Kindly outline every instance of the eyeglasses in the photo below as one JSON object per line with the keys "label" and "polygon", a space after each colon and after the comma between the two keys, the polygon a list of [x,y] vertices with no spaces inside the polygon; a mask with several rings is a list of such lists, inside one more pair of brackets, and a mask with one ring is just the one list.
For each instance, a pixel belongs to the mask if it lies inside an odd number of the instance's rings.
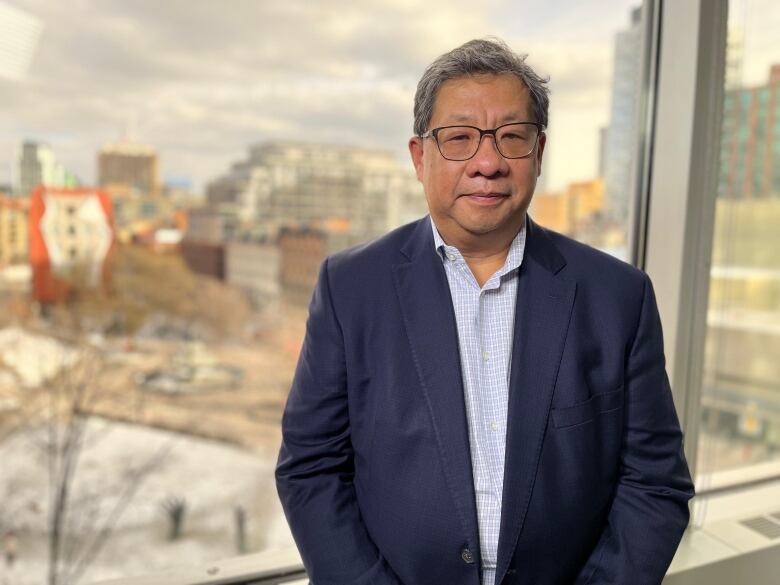
{"label": "eyeglasses", "polygon": [[441,154],[445,159],[453,161],[464,161],[470,159],[477,153],[483,136],[492,135],[499,154],[508,159],[518,159],[530,156],[536,147],[539,136],[544,130],[544,125],[533,122],[518,122],[505,124],[494,129],[485,130],[472,126],[448,126],[432,129],[419,137],[423,139],[433,137]]}

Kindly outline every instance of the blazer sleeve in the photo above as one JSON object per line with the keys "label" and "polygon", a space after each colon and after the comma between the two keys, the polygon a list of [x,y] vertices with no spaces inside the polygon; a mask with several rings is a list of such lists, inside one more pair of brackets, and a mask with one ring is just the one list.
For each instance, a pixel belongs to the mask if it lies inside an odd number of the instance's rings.
{"label": "blazer sleeve", "polygon": [[354,456],[351,443],[347,391],[347,376],[343,334],[335,313],[330,293],[327,258],[321,268],[311,303],[305,337],[282,421],[282,444],[276,469],[276,484],[281,503],[312,585],[401,585],[372,541],[362,520],[353,483],[354,473]]}
{"label": "blazer sleeve", "polygon": [[660,585],[677,548],[689,519],[688,501],[695,493],[683,451],[683,437],[676,414],[665,368],[661,323],[651,282],[644,274],[643,298],[636,330],[626,361],[624,429],[620,474],[613,501],[603,532],[576,580],[576,585],[605,585],[609,584]]}

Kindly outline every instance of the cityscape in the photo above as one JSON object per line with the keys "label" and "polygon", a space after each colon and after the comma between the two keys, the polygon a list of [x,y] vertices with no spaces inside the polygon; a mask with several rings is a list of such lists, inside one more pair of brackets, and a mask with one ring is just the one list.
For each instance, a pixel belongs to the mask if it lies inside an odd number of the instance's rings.
{"label": "cityscape", "polygon": [[[202,184],[186,176],[169,177],[160,148],[130,132],[102,144],[94,153],[95,177],[85,176],[63,164],[56,145],[29,135],[16,136],[13,152],[0,152],[0,161],[11,169],[9,182],[0,187],[0,456],[4,463],[0,481],[0,583],[77,583],[163,569],[185,556],[205,561],[292,544],[271,482],[283,408],[305,331],[307,310],[322,261],[329,255],[369,241],[428,213],[425,198],[410,162],[401,159],[393,148],[261,136],[241,146],[244,153]],[[780,217],[780,62],[771,65],[762,84],[741,83],[741,35],[730,30],[723,119],[703,398],[704,472],[780,456],[780,371],[775,356],[780,355],[780,268],[777,263]],[[638,126],[639,70],[642,12],[636,7],[611,39],[613,66],[608,122],[592,139],[599,147],[593,174],[557,187],[542,173],[529,214],[537,222],[627,261]],[[26,48],[20,47],[18,60],[0,64],[3,83],[21,83]],[[40,34],[29,15],[0,3],[0,15],[27,23],[29,45]],[[126,564],[110,562],[104,558],[127,558]]]}

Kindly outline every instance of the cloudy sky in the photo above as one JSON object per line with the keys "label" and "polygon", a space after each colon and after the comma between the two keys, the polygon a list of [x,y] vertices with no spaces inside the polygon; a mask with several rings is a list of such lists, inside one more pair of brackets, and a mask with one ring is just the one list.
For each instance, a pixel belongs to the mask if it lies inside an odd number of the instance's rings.
{"label": "cloudy sky", "polygon": [[231,162],[243,157],[248,144],[278,138],[389,148],[406,161],[406,142],[411,133],[413,88],[426,65],[439,54],[471,38],[496,34],[518,51],[530,53],[529,61],[551,79],[552,98],[547,180],[551,188],[596,175],[598,128],[608,122],[615,32],[628,25],[630,10],[639,0],[580,2],[576,0],[490,0],[481,3],[457,0],[365,0],[359,3],[348,0],[164,0],[2,0],[39,18],[44,27],[27,76],[22,81],[0,80],[0,183],[9,181],[14,146],[26,138],[51,143],[59,159],[86,183],[94,182],[96,152],[101,145],[127,136],[158,147],[163,178],[188,177],[197,189],[226,170]]}

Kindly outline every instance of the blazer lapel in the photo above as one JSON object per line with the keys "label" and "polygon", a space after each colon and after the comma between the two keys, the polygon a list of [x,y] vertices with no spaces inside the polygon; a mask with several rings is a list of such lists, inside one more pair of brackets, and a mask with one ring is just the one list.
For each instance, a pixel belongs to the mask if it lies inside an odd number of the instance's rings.
{"label": "blazer lapel", "polygon": [[527,511],[533,487],[545,432],[554,388],[567,332],[576,289],[575,283],[556,275],[566,263],[542,228],[527,218],[528,231],[524,258],[519,275],[510,381],[502,510],[497,562],[497,584],[503,578],[515,550]]}
{"label": "blazer lapel", "polygon": [[464,397],[456,322],[448,284],[442,261],[435,250],[430,221],[427,217],[420,221],[412,237],[402,251],[406,259],[394,267],[394,277],[404,323],[421,386],[430,414],[444,472],[471,551],[479,563],[479,537]]}

